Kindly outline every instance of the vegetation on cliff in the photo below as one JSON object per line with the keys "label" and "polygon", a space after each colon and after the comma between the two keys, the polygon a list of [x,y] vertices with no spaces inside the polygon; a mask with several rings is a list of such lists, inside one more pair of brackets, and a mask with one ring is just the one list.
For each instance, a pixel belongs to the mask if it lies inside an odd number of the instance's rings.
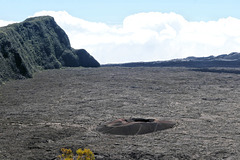
{"label": "vegetation on cliff", "polygon": [[42,16],[40,17],[29,18],[22,22],[13,24],[0,28],[0,82],[9,79],[17,79],[27,77],[32,77],[33,73],[41,69],[50,69],[59,68],[63,66],[70,67],[76,67],[80,66],[87,67],[99,67],[100,65],[87,51],[83,49],[77,50],[73,49],[70,44],[68,37],[64,30],[59,27],[52,17],[48,16]]}

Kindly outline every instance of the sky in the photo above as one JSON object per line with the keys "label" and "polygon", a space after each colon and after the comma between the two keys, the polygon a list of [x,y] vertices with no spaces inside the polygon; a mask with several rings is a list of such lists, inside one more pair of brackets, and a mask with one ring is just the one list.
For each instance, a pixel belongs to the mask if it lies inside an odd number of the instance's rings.
{"label": "sky", "polygon": [[76,49],[84,48],[102,64],[113,63],[119,63],[143,61],[157,61],[184,58],[190,56],[206,56],[224,54],[228,54],[232,52],[240,52],[240,14],[239,10],[240,4],[240,0],[20,0],[0,0],[0,27],[15,22],[20,22],[29,17],[47,15],[53,16],[55,20],[65,31],[69,37],[72,47]]}

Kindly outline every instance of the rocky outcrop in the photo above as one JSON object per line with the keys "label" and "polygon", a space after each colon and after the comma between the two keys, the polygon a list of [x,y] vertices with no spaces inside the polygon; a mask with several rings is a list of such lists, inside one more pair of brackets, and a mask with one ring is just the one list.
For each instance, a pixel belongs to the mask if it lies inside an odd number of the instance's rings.
{"label": "rocky outcrop", "polygon": [[22,22],[9,25],[5,27],[0,27],[0,81],[3,81],[12,78],[14,79],[26,77],[32,77],[33,73],[40,69],[50,69],[59,68],[63,66],[70,67],[76,67],[80,66],[87,67],[99,67],[100,65],[87,51],[83,49],[77,50],[73,49],[70,44],[67,34],[56,23],[52,17],[48,16],[29,18]]}

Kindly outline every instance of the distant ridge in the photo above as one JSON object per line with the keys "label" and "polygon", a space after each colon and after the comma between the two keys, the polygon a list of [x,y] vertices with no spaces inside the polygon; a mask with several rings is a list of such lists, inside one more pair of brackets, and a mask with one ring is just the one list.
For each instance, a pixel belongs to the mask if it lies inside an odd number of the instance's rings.
{"label": "distant ridge", "polygon": [[41,69],[50,69],[59,68],[63,66],[72,67],[76,67],[80,66],[87,67],[99,67],[100,65],[87,51],[83,49],[77,50],[73,49],[70,44],[67,34],[58,26],[53,17],[47,16],[37,17],[29,18],[22,22],[13,24],[0,28],[0,82],[10,79],[17,79],[27,77],[32,77],[33,73]]}
{"label": "distant ridge", "polygon": [[102,65],[105,66],[112,66],[131,67],[180,67],[199,68],[219,67],[226,67],[239,68],[240,66],[240,53],[236,52],[231,52],[233,53],[220,55],[219,56],[199,57],[189,57],[182,59],[177,59],[166,61],[143,62],[124,63],[122,64],[112,64]]}

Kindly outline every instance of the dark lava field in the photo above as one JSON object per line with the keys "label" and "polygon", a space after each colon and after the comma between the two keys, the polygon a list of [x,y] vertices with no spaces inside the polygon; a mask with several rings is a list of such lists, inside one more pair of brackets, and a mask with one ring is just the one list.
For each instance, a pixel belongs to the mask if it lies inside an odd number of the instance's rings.
{"label": "dark lava field", "polygon": [[[99,68],[68,68],[56,70],[49,70],[38,72],[31,79],[13,80],[0,85],[0,160],[54,160],[60,153],[61,147],[70,148],[74,151],[79,148],[88,148],[94,152],[96,159],[103,160],[191,160],[195,159],[210,160],[240,160],[240,74],[237,68],[233,73],[227,69],[221,69],[221,73],[196,70],[188,68],[147,68],[101,67]],[[173,128],[141,135],[113,135],[100,133],[95,129],[100,125],[121,118],[151,118],[172,121],[178,123]]]}

